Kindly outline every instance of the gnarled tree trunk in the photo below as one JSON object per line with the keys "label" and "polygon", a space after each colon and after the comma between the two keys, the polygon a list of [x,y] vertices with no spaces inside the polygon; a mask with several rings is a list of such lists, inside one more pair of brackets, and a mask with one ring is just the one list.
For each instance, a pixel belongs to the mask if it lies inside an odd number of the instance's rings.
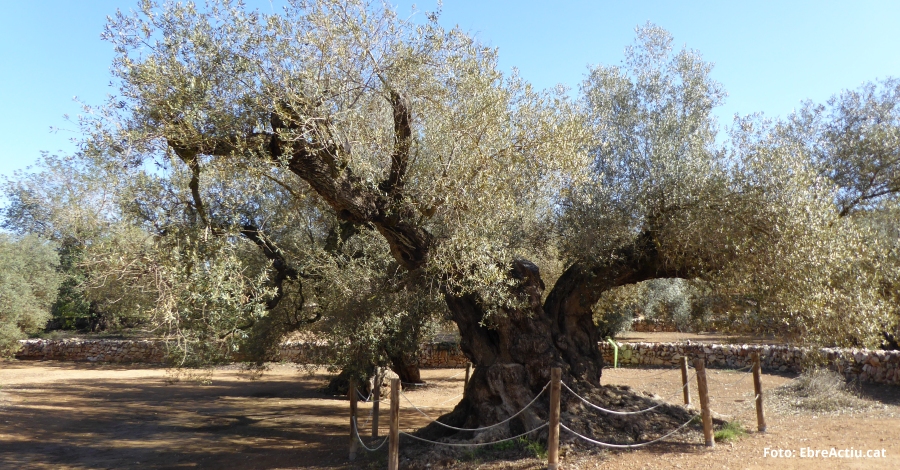
{"label": "gnarled tree trunk", "polygon": [[[446,301],[461,335],[460,349],[476,367],[462,400],[452,412],[441,418],[441,422],[457,427],[472,428],[488,426],[504,420],[528,405],[549,381],[551,367],[561,367],[564,381],[580,389],[599,387],[604,360],[598,346],[599,335],[593,323],[591,308],[608,289],[657,277],[672,275],[661,268],[651,237],[645,234],[632,246],[619,250],[606,265],[590,267],[577,263],[568,268],[558,280],[545,302],[541,302],[544,285],[537,266],[525,260],[516,260],[510,275],[519,281],[519,288],[529,301],[526,308],[506,311],[489,319],[490,328],[484,325],[485,313],[476,297],[446,295]],[[475,439],[488,439],[496,435],[517,434],[536,427],[547,418],[546,394],[537,406],[531,408],[509,423]],[[426,433],[433,435],[447,435],[446,430],[433,425]]]}
{"label": "gnarled tree trunk", "polygon": [[391,370],[397,374],[401,382],[408,384],[420,384],[424,383],[421,378],[420,370],[417,358],[413,354],[405,353],[400,353],[390,357],[391,365]]}

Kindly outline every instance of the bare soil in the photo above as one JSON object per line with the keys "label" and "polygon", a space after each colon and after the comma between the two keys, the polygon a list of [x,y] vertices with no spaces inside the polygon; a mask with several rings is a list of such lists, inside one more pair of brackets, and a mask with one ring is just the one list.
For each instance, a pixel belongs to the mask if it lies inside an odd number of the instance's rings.
{"label": "bare soil", "polygon": [[[362,450],[356,462],[348,462],[349,424],[347,398],[325,396],[320,391],[329,377],[321,368],[310,374],[290,365],[275,364],[261,379],[251,380],[235,366],[215,369],[210,386],[184,381],[173,383],[164,368],[77,363],[12,361],[0,363],[0,468],[215,468],[244,469],[302,468],[386,468],[384,451],[369,454]],[[631,451],[588,450],[568,442],[561,468],[605,468],[628,469],[661,468],[800,468],[900,468],[900,388],[887,386],[866,386],[861,389],[869,408],[831,413],[798,412],[787,406],[772,406],[767,415],[768,433],[757,433],[750,373],[743,371],[708,370],[711,404],[716,416],[727,421],[740,421],[749,432],[737,440],[706,449],[697,430],[686,431],[658,444]],[[635,391],[645,391],[677,405],[682,403],[680,370],[667,369],[621,368],[604,370],[603,383],[631,386]],[[452,408],[462,391],[463,369],[423,370],[428,386],[403,392],[428,415],[436,417]],[[459,452],[456,457],[430,463],[435,468],[543,468],[547,462],[503,447]],[[799,453],[804,449],[884,450],[886,458],[800,458]],[[401,429],[412,432],[429,421],[401,398]],[[371,436],[371,403],[359,403],[360,425],[363,436]],[[763,374],[763,388],[769,391],[791,380],[790,376]],[[387,402],[381,404],[380,436],[387,435]],[[794,451],[793,458],[769,457],[766,449]],[[369,445],[379,444],[380,440],[364,437]],[[696,388],[692,382],[693,403],[697,403]],[[401,467],[411,467],[411,461],[402,461]]]}
{"label": "bare soil", "polygon": [[618,334],[615,339],[620,342],[651,342],[656,343],[679,342],[690,341],[696,343],[739,344],[781,344],[781,341],[774,338],[766,338],[724,334],[713,332],[701,332],[697,333],[681,332],[641,332],[629,331]]}

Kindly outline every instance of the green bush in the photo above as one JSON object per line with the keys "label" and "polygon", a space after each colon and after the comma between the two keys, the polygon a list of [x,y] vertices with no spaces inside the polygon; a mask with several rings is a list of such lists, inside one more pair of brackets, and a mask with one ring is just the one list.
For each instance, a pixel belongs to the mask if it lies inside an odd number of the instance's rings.
{"label": "green bush", "polygon": [[59,257],[53,245],[35,236],[15,237],[5,234],[0,234],[0,356],[11,356],[18,348],[17,340],[24,338],[28,333],[36,333],[43,329],[50,317],[50,308],[56,299],[61,277],[59,270]]}

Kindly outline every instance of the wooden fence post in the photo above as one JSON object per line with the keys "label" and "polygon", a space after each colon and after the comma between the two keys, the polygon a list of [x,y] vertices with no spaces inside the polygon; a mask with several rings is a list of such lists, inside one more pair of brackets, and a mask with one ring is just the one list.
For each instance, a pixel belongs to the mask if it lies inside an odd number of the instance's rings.
{"label": "wooden fence post", "polygon": [[396,379],[391,379],[390,412],[389,450],[388,457],[388,470],[399,470],[399,401],[400,381],[397,377]]}
{"label": "wooden fence post", "polygon": [[380,394],[383,376],[381,372],[382,372],[380,367],[376,367],[374,381],[373,379],[374,387],[373,394],[372,417],[372,437],[378,438],[379,428]]}
{"label": "wooden fence post", "polygon": [[559,433],[560,413],[561,370],[558,366],[551,369],[550,402],[549,433],[548,438],[548,470],[558,470]]}
{"label": "wooden fence post", "polygon": [[688,357],[683,355],[681,363],[681,373],[683,389],[683,396],[684,404],[689,406],[691,403],[690,391],[688,379]]}
{"label": "wooden fence post", "polygon": [[759,354],[758,352],[752,352],[753,367],[754,389],[756,396],[756,410],[758,425],[758,432],[765,433],[766,431],[766,425],[763,408],[763,398],[761,382],[761,366]]}
{"label": "wooden fence post", "polygon": [[697,375],[698,385],[698,392],[700,400],[701,410],[701,414],[705,444],[708,447],[714,447],[714,441],[712,429],[712,420],[709,405],[709,400],[705,364],[702,359],[695,360],[695,367]]}
{"label": "wooden fence post", "polygon": [[350,439],[349,460],[354,461],[355,460],[358,447],[358,441],[357,437],[358,431],[356,427],[358,402],[357,404],[357,393],[356,380],[351,377],[349,384],[348,394],[350,402]]}
{"label": "wooden fence post", "polygon": [[472,364],[470,361],[466,366],[465,378],[464,383],[464,389],[468,387],[467,386],[471,376]]}

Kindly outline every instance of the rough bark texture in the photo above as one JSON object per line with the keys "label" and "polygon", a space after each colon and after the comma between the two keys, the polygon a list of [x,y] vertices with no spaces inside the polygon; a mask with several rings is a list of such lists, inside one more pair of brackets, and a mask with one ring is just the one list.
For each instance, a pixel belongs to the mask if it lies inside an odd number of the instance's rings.
{"label": "rough bark texture", "polygon": [[[671,274],[663,269],[654,250],[652,237],[648,234],[638,238],[637,244],[619,250],[608,264],[589,267],[579,262],[565,270],[542,305],[541,300],[544,287],[538,268],[528,261],[516,260],[510,275],[520,281],[520,293],[528,299],[527,306],[489,319],[490,327],[484,325],[484,311],[474,296],[446,296],[448,306],[461,334],[461,349],[476,367],[461,401],[453,411],[440,420],[446,424],[467,428],[482,427],[502,421],[527,405],[549,381],[551,367],[561,367],[564,382],[583,389],[598,387],[604,361],[598,347],[599,336],[593,322],[591,309],[603,292],[611,288]],[[542,397],[542,404],[523,414],[508,426],[486,434],[485,439],[496,434],[518,433],[536,427],[546,418],[546,397]],[[447,435],[446,431],[436,425],[426,431],[427,435]]]}
{"label": "rough bark texture", "polygon": [[418,363],[414,354],[406,353],[402,353],[390,357],[391,363],[391,370],[397,374],[401,382],[405,384],[423,384]]}
{"label": "rough bark texture", "polygon": [[[510,274],[520,281],[521,292],[527,300],[527,305],[520,309],[504,311],[504,315],[490,318],[490,327],[484,325],[485,312],[478,299],[471,295],[461,296],[445,295],[454,322],[458,325],[461,337],[460,348],[475,366],[462,400],[450,414],[442,418],[442,422],[458,427],[470,428],[493,424],[502,421],[526,406],[549,380],[551,367],[566,367],[550,333],[552,326],[549,319],[542,311],[541,298],[544,287],[537,267],[528,261],[516,261]],[[534,408],[523,414],[509,427],[502,427],[489,434],[514,432],[519,429],[530,429],[538,425],[545,416]]]}

